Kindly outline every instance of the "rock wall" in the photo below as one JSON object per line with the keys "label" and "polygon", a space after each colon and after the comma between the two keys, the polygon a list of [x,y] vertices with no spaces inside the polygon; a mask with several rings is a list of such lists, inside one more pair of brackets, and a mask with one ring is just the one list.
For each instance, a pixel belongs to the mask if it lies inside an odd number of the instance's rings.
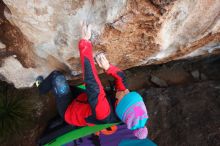
{"label": "rock wall", "polygon": [[114,0],[110,1],[106,0],[21,0],[17,1],[11,0],[4,0],[0,2],[0,66],[1,79],[12,83],[18,88],[31,86],[38,75],[46,75],[55,69],[60,69],[66,72],[70,79],[72,79],[81,73],[80,68],[79,55],[77,47],[77,43],[80,38],[80,21],[84,20],[93,25],[93,32],[92,41],[94,45],[94,52],[99,51],[105,52],[112,63],[124,69],[139,65],[164,63],[172,60],[185,58],[212,53],[217,53],[220,46],[220,2],[217,0],[181,0],[177,1],[173,0],[167,0],[163,1],[155,0]]}

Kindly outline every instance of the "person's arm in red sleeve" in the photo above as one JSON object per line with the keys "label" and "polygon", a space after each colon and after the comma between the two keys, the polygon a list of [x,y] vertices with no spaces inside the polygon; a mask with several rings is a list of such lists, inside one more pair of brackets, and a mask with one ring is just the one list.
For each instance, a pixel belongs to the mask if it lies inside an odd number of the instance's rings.
{"label": "person's arm in red sleeve", "polygon": [[90,41],[85,39],[81,39],[79,43],[80,58],[81,60],[83,76],[86,87],[86,92],[88,96],[88,101],[91,107],[93,115],[95,116],[97,120],[104,120],[110,113],[110,107],[108,102],[106,96],[104,89],[98,76],[98,74],[95,66],[93,57],[92,52],[92,45]]}
{"label": "person's arm in red sleeve", "polygon": [[126,78],[125,74],[118,68],[112,65],[111,64],[109,68],[106,72],[107,74],[112,76],[115,80],[115,85],[116,91],[123,91],[127,89],[128,87],[127,88]]}
{"label": "person's arm in red sleeve", "polygon": [[85,57],[89,58],[91,61],[92,57],[91,59],[92,55],[92,46],[91,42],[85,39],[81,39],[78,44],[78,46],[80,54],[80,59],[82,67],[83,80],[85,76],[84,73],[85,73],[84,62]]}
{"label": "person's arm in red sleeve", "polygon": [[126,81],[126,77],[124,73],[118,68],[112,65],[111,66],[105,55],[103,54],[105,53],[101,53],[95,56],[97,64],[98,62],[99,67],[103,69],[107,74],[112,76],[115,80],[115,84],[116,94],[115,96],[117,99],[116,105],[127,93],[129,93],[128,87]]}

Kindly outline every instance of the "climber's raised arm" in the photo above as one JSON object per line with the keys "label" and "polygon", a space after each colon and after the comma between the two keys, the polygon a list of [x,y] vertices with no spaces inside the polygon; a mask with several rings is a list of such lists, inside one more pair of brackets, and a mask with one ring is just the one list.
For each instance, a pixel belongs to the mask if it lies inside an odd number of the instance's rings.
{"label": "climber's raised arm", "polygon": [[126,89],[128,92],[128,85],[127,87],[126,77],[123,71],[121,70],[117,67],[110,64],[109,61],[108,61],[103,53],[101,53],[96,56],[96,61],[101,68],[104,69],[107,74],[112,76],[115,80],[115,87],[117,92],[121,91],[125,91]]}
{"label": "climber's raised arm", "polygon": [[92,44],[89,40],[91,36],[91,25],[88,25],[84,23],[82,25],[82,38],[79,42],[79,47],[80,57],[82,68],[83,77],[86,88],[86,92],[88,97],[88,101],[91,107],[92,111],[92,119],[96,118],[98,120],[104,120],[109,116],[111,111],[110,106],[107,100],[105,92],[100,80],[95,66],[93,57],[92,52]]}

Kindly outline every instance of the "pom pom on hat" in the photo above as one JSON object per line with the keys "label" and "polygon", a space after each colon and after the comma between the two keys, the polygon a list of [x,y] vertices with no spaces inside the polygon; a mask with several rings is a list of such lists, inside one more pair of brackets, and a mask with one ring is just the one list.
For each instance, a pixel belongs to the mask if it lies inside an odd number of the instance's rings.
{"label": "pom pom on hat", "polygon": [[145,127],[143,128],[141,128],[133,131],[134,135],[139,139],[145,139],[147,137],[148,133],[148,129]]}

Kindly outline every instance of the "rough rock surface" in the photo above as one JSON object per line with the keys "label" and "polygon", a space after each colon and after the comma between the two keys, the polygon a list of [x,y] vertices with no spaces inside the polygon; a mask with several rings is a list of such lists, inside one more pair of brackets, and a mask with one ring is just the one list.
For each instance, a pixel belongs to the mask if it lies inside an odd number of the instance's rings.
{"label": "rough rock surface", "polygon": [[215,53],[219,53],[216,50],[220,48],[220,2],[217,0],[166,0],[162,1],[158,0],[113,0],[111,1],[105,0],[21,0],[17,1],[11,0],[0,0],[0,40],[1,44],[0,51],[0,72],[1,78],[13,83],[18,88],[31,86],[38,75],[46,75],[51,71],[55,69],[62,69],[71,78],[81,73],[80,69],[79,56],[77,48],[77,42],[80,37],[80,21],[85,20],[93,25],[93,35],[92,40],[94,44],[94,51],[104,51],[112,63],[117,65],[123,69],[126,69],[135,66],[147,64],[155,64],[162,63],[177,59],[192,57],[204,54]]}

